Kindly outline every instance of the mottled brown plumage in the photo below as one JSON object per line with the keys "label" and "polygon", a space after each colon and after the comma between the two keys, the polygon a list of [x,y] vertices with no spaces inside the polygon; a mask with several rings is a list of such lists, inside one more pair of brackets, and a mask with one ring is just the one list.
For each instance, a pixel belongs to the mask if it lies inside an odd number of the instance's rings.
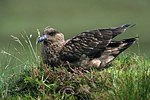
{"label": "mottled brown plumage", "polygon": [[38,42],[42,42],[43,41],[42,53],[43,63],[44,63],[53,67],[58,66],[65,66],[69,64],[70,66],[74,66],[81,67],[85,69],[87,69],[94,66],[101,69],[102,68],[103,68],[123,51],[129,47],[136,39],[136,38],[125,39],[120,41],[112,41],[113,38],[119,34],[120,34],[126,30],[126,28],[130,26],[131,25],[126,24],[118,27],[105,29],[96,29],[88,31],[83,32],[74,37],[73,38],[66,41],[65,42],[64,36],[62,33],[52,28],[48,27],[45,28],[43,36],[41,36],[38,40]]}

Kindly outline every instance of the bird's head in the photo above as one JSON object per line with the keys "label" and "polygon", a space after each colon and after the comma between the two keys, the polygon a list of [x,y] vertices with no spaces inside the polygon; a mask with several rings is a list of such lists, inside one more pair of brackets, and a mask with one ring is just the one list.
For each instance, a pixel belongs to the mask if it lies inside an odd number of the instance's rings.
{"label": "bird's head", "polygon": [[64,41],[64,35],[58,31],[53,28],[52,28],[48,26],[48,27],[45,28],[42,36],[38,38],[38,43],[42,42],[43,41],[47,43],[48,42],[54,43],[55,42],[60,42]]}

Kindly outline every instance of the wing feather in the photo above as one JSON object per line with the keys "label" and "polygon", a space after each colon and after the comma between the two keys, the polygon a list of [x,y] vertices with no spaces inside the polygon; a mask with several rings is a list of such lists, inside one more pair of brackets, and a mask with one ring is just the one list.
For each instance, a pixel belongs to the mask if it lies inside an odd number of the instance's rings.
{"label": "wing feather", "polygon": [[84,55],[85,55],[89,57],[90,58],[94,58],[96,55],[98,51],[100,57],[100,55],[101,55],[107,46],[111,42],[112,38],[113,38],[119,34],[125,31],[125,29],[130,25],[122,25],[122,26],[114,28],[104,29],[97,29],[91,30],[84,32],[83,32],[69,40],[63,47],[60,52],[60,56],[62,60],[72,62],[80,61],[79,60],[83,54]]}
{"label": "wing feather", "polygon": [[91,31],[83,32],[69,40],[63,47],[60,53],[60,56],[62,60],[66,60],[72,62],[79,60],[82,55],[85,54],[87,56],[92,57],[94,53],[95,53],[101,50],[102,52],[105,48],[110,42],[112,38],[112,31],[106,31],[102,30],[104,31],[94,30],[89,30]]}

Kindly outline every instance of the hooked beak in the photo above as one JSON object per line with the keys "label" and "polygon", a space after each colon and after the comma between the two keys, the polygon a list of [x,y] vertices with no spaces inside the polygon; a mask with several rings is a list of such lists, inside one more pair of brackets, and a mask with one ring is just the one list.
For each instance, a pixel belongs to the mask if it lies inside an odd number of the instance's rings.
{"label": "hooked beak", "polygon": [[47,39],[46,35],[41,35],[43,36],[39,37],[37,42],[39,43],[42,42],[42,41]]}

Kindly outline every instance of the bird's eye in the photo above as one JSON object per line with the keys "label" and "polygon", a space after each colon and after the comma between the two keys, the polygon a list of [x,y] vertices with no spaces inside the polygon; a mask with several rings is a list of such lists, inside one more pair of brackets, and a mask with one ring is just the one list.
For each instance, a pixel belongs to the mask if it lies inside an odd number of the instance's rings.
{"label": "bird's eye", "polygon": [[50,32],[47,34],[52,36],[56,34],[56,32]]}

